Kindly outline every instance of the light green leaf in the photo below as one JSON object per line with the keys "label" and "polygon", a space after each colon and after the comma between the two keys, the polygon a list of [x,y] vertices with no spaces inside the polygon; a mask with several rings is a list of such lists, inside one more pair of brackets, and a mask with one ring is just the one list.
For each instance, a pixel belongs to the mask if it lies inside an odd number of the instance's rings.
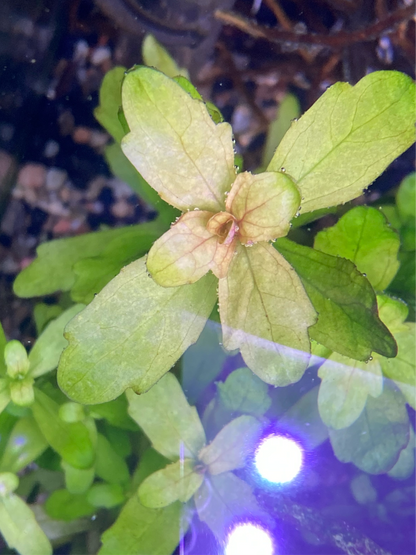
{"label": "light green leaf", "polygon": [[70,344],[63,352],[58,370],[58,382],[61,388],[70,398],[85,404],[103,403],[116,397],[131,386],[136,392],[145,392],[168,371],[189,345],[195,342],[202,330],[216,300],[216,279],[211,275],[206,276],[193,285],[174,288],[161,288],[147,274],[144,257],[123,269],[81,313],[73,319],[67,327],[65,335]]}
{"label": "light green leaf", "polygon": [[407,327],[402,323],[407,319],[409,310],[406,304],[399,299],[393,298],[386,295],[377,295],[377,301],[380,319],[389,329],[393,333],[400,331],[404,331]]}
{"label": "light green leaf", "polygon": [[79,534],[91,530],[94,526],[94,521],[89,518],[80,519],[69,522],[51,519],[46,513],[42,504],[32,505],[31,508],[35,515],[36,519],[50,541],[53,542],[58,539],[57,544],[67,540],[67,538],[72,537],[73,541],[72,546],[75,547],[77,540],[81,540],[84,537]]}
{"label": "light green leaf", "polygon": [[192,459],[181,459],[148,476],[140,486],[138,492],[139,499],[142,505],[155,509],[164,507],[178,500],[184,503],[188,501],[201,485],[204,479],[204,474],[195,472],[195,461]]}
{"label": "light green leaf", "polygon": [[114,449],[106,437],[101,434],[97,434],[96,456],[95,469],[97,476],[107,482],[114,484],[123,484],[128,482],[130,478],[129,470],[125,461]]}
{"label": "light green leaf", "polygon": [[125,500],[125,496],[122,487],[118,484],[96,484],[88,491],[87,498],[88,502],[92,505],[96,507],[101,507],[109,509],[116,506],[122,504]]}
{"label": "light green leaf", "polygon": [[182,504],[178,502],[161,509],[150,509],[140,504],[137,496],[133,496],[124,507],[115,523],[109,529],[105,531],[101,539],[103,543],[98,555],[171,555],[179,542],[181,535],[184,531],[181,526]]}
{"label": "light green leaf", "polygon": [[182,75],[187,78],[189,78],[189,74],[186,68],[180,68],[165,48],[158,42],[154,36],[149,34],[145,38],[142,44],[142,57],[146,66],[150,66],[155,68],[172,78],[178,75]]}
{"label": "light green leaf", "polygon": [[254,451],[263,429],[263,424],[253,417],[247,415],[243,415],[229,422],[217,435],[212,442],[201,450],[199,454],[199,458],[204,464],[208,466],[208,471],[213,475],[224,473],[235,469],[244,467],[247,459]]}
{"label": "light green leaf", "polygon": [[177,460],[180,456],[197,459],[198,453],[205,443],[205,433],[195,408],[189,406],[179,383],[173,374],[168,373],[149,391],[145,394],[138,396],[128,389],[126,393],[129,404],[129,414],[139,425],[150,439],[154,448],[170,460]]}
{"label": "light green leaf", "polygon": [[25,348],[19,341],[15,340],[11,340],[5,345],[4,352],[4,358],[7,370],[7,374],[12,378],[22,378],[28,373],[29,367],[29,363],[27,353]]}
{"label": "light green leaf", "polygon": [[16,473],[22,470],[41,455],[47,449],[48,444],[32,416],[28,416],[19,419],[16,423],[7,441],[4,453],[0,461],[0,471],[7,471]]}
{"label": "light green leaf", "polygon": [[128,228],[119,228],[114,230],[91,233],[75,237],[56,240],[44,243],[37,248],[37,258],[17,276],[13,286],[15,294],[21,297],[28,297],[48,295],[57,291],[69,291],[75,282],[76,276],[73,270],[74,264],[79,260],[99,255],[105,250],[112,239],[125,235]]}
{"label": "light green leaf", "polygon": [[397,462],[389,472],[387,473],[389,477],[400,480],[404,480],[410,477],[414,471],[415,465],[415,435],[411,424],[409,428],[410,434],[409,441],[407,446],[401,452]]}
{"label": "light green leaf", "polygon": [[380,361],[375,359],[365,363],[334,353],[319,367],[318,374],[322,381],[319,389],[318,404],[320,416],[325,424],[335,429],[345,428],[351,425],[360,415],[366,403],[368,395],[378,397],[382,392],[383,380]]}
{"label": "light green leaf", "polygon": [[132,490],[137,489],[144,480],[153,473],[166,467],[170,461],[153,448],[149,447],[144,451],[139,460],[139,464],[134,474],[132,481]]}
{"label": "light green leaf", "polygon": [[271,399],[268,393],[268,386],[256,376],[252,372],[249,368],[239,368],[231,373],[227,378],[225,382],[219,382],[217,385],[220,402],[226,408],[233,412],[239,412],[256,416],[262,416],[270,407],[271,403]]}
{"label": "light green leaf", "polygon": [[403,393],[409,405],[416,409],[416,360],[415,347],[416,325],[414,322],[407,322],[401,326],[400,331],[393,331],[398,347],[398,353],[395,359],[381,359],[381,364],[384,375],[393,380]]}
{"label": "light green leaf", "polygon": [[174,81],[180,85],[193,99],[197,99],[204,103],[209,114],[215,124],[222,123],[224,119],[219,109],[211,102],[207,101],[205,102],[203,98],[194,85],[186,78],[182,76],[174,76]]}
{"label": "light green leaf", "polygon": [[288,93],[279,104],[276,117],[270,124],[267,134],[266,143],[263,153],[262,166],[266,168],[273,156],[276,149],[289,129],[292,123],[292,121],[299,117],[301,111],[300,104],[296,96]]}
{"label": "light green leaf", "polygon": [[74,494],[64,489],[60,489],[53,492],[46,501],[45,505],[44,505],[46,513],[52,518],[57,520],[70,521],[80,518],[93,515],[96,511],[96,507],[90,504],[87,498],[87,494]]}
{"label": "light green leaf", "polygon": [[396,201],[397,207],[401,221],[404,225],[415,226],[416,208],[416,173],[412,172],[402,180],[396,196]]}
{"label": "light green leaf", "polygon": [[90,487],[94,479],[95,473],[95,468],[93,467],[86,469],[79,469],[74,467],[63,460],[62,459],[61,465],[64,471],[65,479],[65,485],[67,490],[72,494],[81,494],[87,491]]}
{"label": "light green leaf", "polygon": [[365,407],[360,416],[350,427],[339,430],[329,429],[330,439],[335,454],[341,462],[351,462],[364,471],[371,474],[378,474],[387,472],[395,465],[402,450],[407,446],[409,439],[409,420],[402,394],[398,391],[385,387],[383,393],[377,398],[368,397]]}
{"label": "light green leaf", "polygon": [[208,525],[211,530],[220,542],[224,542],[229,528],[238,518],[242,519],[247,518],[253,519],[258,518],[269,520],[268,516],[258,505],[256,499],[250,486],[231,472],[227,472],[206,479],[196,494],[194,499],[199,518]]}
{"label": "light green leaf", "polygon": [[9,403],[11,399],[10,396],[9,384],[9,380],[4,378],[0,378],[0,415],[2,412],[6,407]]}
{"label": "light green leaf", "polygon": [[295,382],[301,378],[308,364],[310,344],[307,330],[316,320],[315,312],[295,271],[273,247],[266,243],[259,243],[251,248],[239,246],[226,278],[219,281],[219,301],[224,345],[229,351],[239,348],[247,366],[265,382],[275,385],[282,386]]}
{"label": "light green leaf", "polygon": [[375,208],[360,206],[352,209],[342,216],[336,225],[320,232],[315,236],[314,248],[331,255],[349,259],[357,266],[358,270],[366,275],[375,290],[385,290],[394,277],[399,267],[397,256],[400,245],[400,239],[396,232],[389,226],[383,214]]}
{"label": "light green leaf", "polygon": [[48,539],[37,522],[34,514],[24,501],[14,494],[11,494],[4,497],[0,497],[0,531],[10,548],[15,548],[20,555],[52,555],[52,547]]}
{"label": "light green leaf", "polygon": [[[195,345],[190,346],[184,354],[182,358],[182,386],[186,394],[190,404],[194,404],[209,384],[212,383],[222,370],[227,356],[224,350],[220,344],[222,340],[221,335],[221,327],[215,322],[208,320],[205,327]],[[253,376],[252,372],[247,369],[251,376]],[[262,385],[263,382],[256,378]]]}
{"label": "light green leaf", "polygon": [[34,379],[28,376],[23,379],[10,380],[9,384],[10,396],[12,402],[16,405],[22,407],[27,407],[32,405],[34,401],[34,388],[33,390]]}
{"label": "light green leaf", "polygon": [[69,308],[56,319],[49,323],[41,335],[37,340],[29,355],[30,369],[28,374],[32,377],[37,377],[51,371],[56,368],[63,350],[67,346],[67,341],[64,337],[64,328],[70,320],[85,307],[81,304],[77,304]]}
{"label": "light green leaf", "polygon": [[252,244],[257,242],[274,240],[278,237],[286,236],[290,228],[290,222],[298,210],[300,205],[301,199],[299,191],[293,181],[283,173],[275,172],[266,172],[256,175],[246,172],[238,174],[226,200],[226,210],[232,214],[238,221],[240,241],[244,244]]}
{"label": "light green leaf", "polygon": [[143,178],[127,158],[118,143],[115,143],[106,147],[105,152],[105,157],[113,174],[126,183],[138,194],[141,199],[155,208],[159,214],[159,218],[167,228],[173,220],[181,213],[162,200],[158,194]]}
{"label": "light green leaf", "polygon": [[309,329],[310,337],[331,350],[357,360],[367,361],[373,351],[386,356],[392,357],[396,355],[397,347],[393,337],[377,315],[377,306],[375,293],[367,279],[360,274],[352,262],[328,255],[285,239],[279,239],[276,244],[278,249],[294,268],[300,277],[308,295],[319,315],[318,322]]}
{"label": "light green leaf", "polygon": [[[195,283],[210,270],[218,277],[223,277],[227,274],[228,268],[233,256],[235,247],[234,230],[236,224],[230,215],[224,212],[215,215],[206,211],[186,212],[163,236],[158,239],[150,250],[146,264],[148,270],[156,282],[163,287],[175,287]],[[226,217],[225,225],[231,221],[231,227],[225,241],[221,242],[220,237],[210,231],[208,227],[214,219],[222,216]]]}
{"label": "light green leaf", "polygon": [[41,391],[36,388],[35,395],[35,401],[32,407],[33,416],[42,433],[49,444],[66,462],[77,468],[89,468],[93,465],[95,456],[93,446],[88,428],[82,422],[66,423],[59,418],[59,405]]}
{"label": "light green leaf", "polygon": [[223,210],[225,200],[224,193],[228,191],[235,177],[233,145],[230,125],[226,123],[214,124],[205,106],[201,101],[193,99],[175,82],[159,72],[145,67],[138,67],[127,74],[123,83],[122,94],[124,112],[131,131],[122,141],[123,152],[149,184],[159,193],[162,198],[180,210],[196,208],[216,212]]}
{"label": "light green leaf", "polygon": [[126,71],[126,67],[117,66],[106,73],[99,91],[99,105],[94,111],[94,116],[99,122],[112,136],[119,143],[126,133],[120,121],[118,116],[121,105],[121,86]]}
{"label": "light green leaf", "polygon": [[337,83],[328,89],[321,97],[298,121],[294,122],[279,145],[267,171],[278,171],[283,167],[296,182],[302,193],[302,213],[347,202],[361,194],[387,166],[414,142],[415,107],[415,85],[412,79],[404,74],[393,71],[380,71],[367,75],[353,87],[346,83]]}

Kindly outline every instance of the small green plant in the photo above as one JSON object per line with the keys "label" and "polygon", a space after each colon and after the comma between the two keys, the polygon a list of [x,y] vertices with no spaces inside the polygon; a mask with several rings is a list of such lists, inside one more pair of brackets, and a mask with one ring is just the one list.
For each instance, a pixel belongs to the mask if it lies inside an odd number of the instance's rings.
{"label": "small green plant", "polygon": [[[38,247],[38,258],[17,277],[14,291],[23,298],[67,291],[61,304],[78,303],[64,311],[59,305],[37,304],[34,315],[40,336],[28,355],[20,342],[0,340],[0,532],[22,554],[45,553],[71,538],[73,549],[83,553],[102,533],[99,554],[171,555],[196,512],[222,545],[233,521],[249,516],[274,527],[248,467],[261,436],[270,426],[295,431],[307,452],[329,439],[336,457],[366,472],[351,479],[351,491],[358,503],[373,507],[376,497],[370,475],[383,473],[402,481],[414,471],[414,434],[405,403],[415,408],[414,297],[414,212],[415,173],[403,180],[394,198],[384,198],[375,206],[342,206],[356,197],[414,140],[414,82],[396,71],[369,74],[354,87],[342,82],[333,86],[282,136],[283,112],[270,132],[260,174],[237,171],[231,131],[216,107],[204,101],[166,52],[153,39],[146,39],[144,57],[170,77],[147,67],[113,69],[104,79],[96,116],[116,140],[104,153],[114,173],[127,183],[159,213],[154,222],[49,242]],[[352,545],[359,551],[364,537],[351,526],[343,532],[278,488],[270,493],[279,518],[304,534],[349,553]],[[304,226],[330,211],[339,218],[336,224],[315,234],[313,249]],[[394,493],[376,501],[386,523],[398,508]],[[319,385],[280,387],[298,381],[308,367],[322,379]],[[11,523],[26,521],[28,535],[19,534]],[[227,363],[232,372],[213,386]],[[298,106],[289,98],[288,111],[296,118]],[[34,461],[32,470],[18,479],[16,475]],[[370,552],[380,548],[365,537]],[[209,402],[200,402],[210,386]],[[32,503],[47,496],[46,503]]]}

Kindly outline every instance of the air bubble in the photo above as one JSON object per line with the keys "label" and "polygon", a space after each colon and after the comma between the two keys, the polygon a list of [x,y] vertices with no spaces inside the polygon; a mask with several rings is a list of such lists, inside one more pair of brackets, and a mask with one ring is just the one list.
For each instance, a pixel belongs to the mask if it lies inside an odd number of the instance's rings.
{"label": "air bubble", "polygon": [[280,171],[283,173],[287,172],[285,171],[287,170],[283,167],[281,167]]}

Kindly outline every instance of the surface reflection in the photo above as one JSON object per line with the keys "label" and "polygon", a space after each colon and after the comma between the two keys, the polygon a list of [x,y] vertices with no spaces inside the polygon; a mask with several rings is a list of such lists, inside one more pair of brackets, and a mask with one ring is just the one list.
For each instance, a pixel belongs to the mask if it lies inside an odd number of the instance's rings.
{"label": "surface reflection", "polygon": [[253,555],[254,553],[257,555],[274,555],[275,553],[273,542],[268,531],[261,527],[252,523],[240,523],[232,529],[228,536],[224,555]]}
{"label": "surface reflection", "polygon": [[273,483],[283,484],[292,481],[298,474],[302,468],[303,460],[303,451],[299,444],[291,438],[281,435],[273,434],[265,438],[258,447],[255,454],[255,465],[260,475],[265,479]]}

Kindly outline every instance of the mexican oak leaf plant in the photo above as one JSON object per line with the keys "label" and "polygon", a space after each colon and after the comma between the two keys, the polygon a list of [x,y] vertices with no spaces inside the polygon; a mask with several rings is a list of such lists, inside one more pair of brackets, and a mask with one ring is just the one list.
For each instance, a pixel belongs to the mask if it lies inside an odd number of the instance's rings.
{"label": "mexican oak leaf plant", "polygon": [[[415,86],[410,78],[398,72],[378,72],[368,75],[353,87],[346,83],[338,83],[325,92],[312,108],[293,124],[279,145],[266,171],[256,175],[245,172],[236,175],[231,126],[227,123],[214,123],[204,103],[161,72],[141,65],[126,73],[122,86],[122,107],[129,131],[121,143],[124,154],[161,198],[181,211],[182,215],[154,244],[147,255],[126,266],[65,329],[69,344],[62,356],[58,373],[59,385],[70,397],[82,403],[101,403],[116,397],[129,387],[138,393],[145,392],[168,371],[189,346],[196,341],[218,300],[224,347],[228,350],[239,349],[247,365],[265,382],[281,387],[299,380],[308,364],[310,347],[309,334],[329,309],[322,302],[318,314],[311,302],[314,294],[306,285],[309,264],[316,264],[315,258],[292,249],[290,240],[273,241],[288,234],[291,220],[298,214],[344,203],[358,196],[393,160],[413,143]],[[385,356],[396,356],[395,342],[378,318],[374,290],[351,262],[349,266],[342,269],[356,292],[367,287],[368,313],[376,334],[383,336],[382,346],[369,345],[359,356],[364,359],[377,349]],[[352,325],[357,324],[354,303],[342,308]],[[303,255],[302,281],[289,261]],[[322,273],[322,256],[328,257],[328,274],[341,269],[330,266],[338,259],[317,253]],[[334,283],[333,290],[343,286]]]}

